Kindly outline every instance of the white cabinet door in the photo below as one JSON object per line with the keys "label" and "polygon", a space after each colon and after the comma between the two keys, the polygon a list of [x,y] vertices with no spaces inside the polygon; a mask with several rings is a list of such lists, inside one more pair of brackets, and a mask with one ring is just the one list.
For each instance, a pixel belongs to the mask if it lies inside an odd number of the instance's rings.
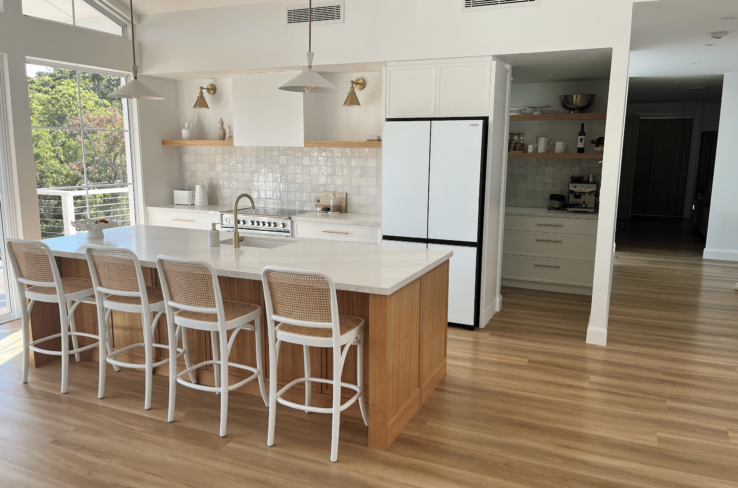
{"label": "white cabinet door", "polygon": [[475,311],[474,306],[476,278],[476,261],[477,249],[470,247],[451,246],[445,245],[429,244],[427,249],[434,249],[452,251],[453,255],[450,260],[449,269],[449,291],[448,322],[470,326],[474,325]]}
{"label": "white cabinet door", "polygon": [[213,223],[220,224],[220,214],[197,212],[168,211],[164,209],[148,208],[149,218],[149,225],[173,227],[193,229],[210,230]]}
{"label": "white cabinet door", "polygon": [[344,225],[333,223],[327,223],[307,222],[296,220],[293,223],[294,234],[295,238],[318,239],[349,242],[356,242],[377,244],[381,241],[380,227],[357,225]]}
{"label": "white cabinet door", "polygon": [[491,71],[491,62],[471,62],[469,63],[453,63],[437,65],[437,91],[436,116],[440,117],[463,116],[484,116],[489,115]]}
{"label": "white cabinet door", "polygon": [[295,76],[300,72],[276,72],[251,74],[233,77],[232,81],[234,146],[277,146],[300,147],[304,146],[303,94],[280,90],[277,88]]}
{"label": "white cabinet door", "polygon": [[449,241],[477,242],[478,239],[483,130],[482,120],[456,120],[452,121],[432,121],[429,199],[428,238]]}
{"label": "white cabinet door", "polygon": [[429,162],[430,142],[430,121],[389,121],[384,123],[383,141],[382,192],[382,231],[384,235],[427,239]]}
{"label": "white cabinet door", "polygon": [[431,117],[435,115],[436,91],[436,65],[415,65],[414,66],[392,67],[387,67],[386,104],[386,118],[392,118]]}
{"label": "white cabinet door", "polygon": [[404,241],[382,240],[382,245],[385,246],[400,247],[422,249],[427,249],[427,244],[423,243],[409,242]]}

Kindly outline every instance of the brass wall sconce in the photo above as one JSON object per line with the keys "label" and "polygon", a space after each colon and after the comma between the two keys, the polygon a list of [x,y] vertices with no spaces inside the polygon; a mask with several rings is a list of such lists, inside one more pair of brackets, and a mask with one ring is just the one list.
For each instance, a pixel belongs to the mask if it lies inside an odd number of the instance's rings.
{"label": "brass wall sconce", "polygon": [[351,81],[351,87],[347,97],[344,103],[344,106],[361,106],[355,91],[356,89],[360,90],[364,89],[366,85],[366,81],[362,78],[358,78]]}
{"label": "brass wall sconce", "polygon": [[203,94],[203,90],[206,90],[210,95],[214,95],[216,92],[216,87],[214,84],[210,84],[205,87],[200,86],[199,88],[200,92],[194,105],[193,108],[198,109],[210,109],[205,99]]}

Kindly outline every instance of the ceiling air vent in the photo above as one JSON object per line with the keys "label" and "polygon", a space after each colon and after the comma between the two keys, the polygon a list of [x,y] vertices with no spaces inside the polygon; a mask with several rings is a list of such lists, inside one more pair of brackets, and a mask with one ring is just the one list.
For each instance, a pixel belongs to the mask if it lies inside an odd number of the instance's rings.
{"label": "ceiling air vent", "polygon": [[[313,4],[312,11],[312,22],[324,24],[331,23],[339,23],[344,22],[344,1],[324,3]],[[309,13],[310,9],[308,5],[291,6],[286,8],[286,25],[292,25],[307,24],[309,19]]]}
{"label": "ceiling air vent", "polygon": [[461,0],[462,6],[462,12],[470,12],[508,7],[513,7],[532,6],[540,4],[540,0]]}

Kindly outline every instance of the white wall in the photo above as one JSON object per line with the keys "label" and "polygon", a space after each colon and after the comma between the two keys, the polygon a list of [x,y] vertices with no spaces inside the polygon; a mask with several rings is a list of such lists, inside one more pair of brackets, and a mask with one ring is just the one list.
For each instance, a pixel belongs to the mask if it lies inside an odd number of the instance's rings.
{"label": "white wall", "polygon": [[[208,79],[182,80],[178,82],[179,104],[179,119],[174,121],[168,121],[169,125],[173,124],[179,129],[181,119],[191,120],[195,123],[195,139],[208,140],[218,140],[219,119],[223,119],[225,127],[229,125],[233,126],[233,114],[232,83],[230,78],[219,78],[217,79]],[[204,90],[202,91],[210,109],[193,109],[194,105],[198,95],[200,86],[206,87],[211,83],[216,86],[216,93],[212,96]],[[181,139],[181,132],[175,139]]]}
{"label": "white wall", "polygon": [[[704,104],[696,102],[694,103],[641,103],[628,105],[628,114],[640,115],[642,117],[688,117],[693,119],[688,168],[683,211],[683,217],[687,218],[691,216],[692,203],[694,195],[699,158],[699,150],[702,130],[707,130],[703,121]],[[710,107],[707,113],[713,122],[710,126],[714,125],[714,108]]]}
{"label": "white wall", "polygon": [[735,147],[738,134],[738,73],[725,74],[723,89],[722,102],[711,204],[706,248],[704,252],[704,259],[715,259],[733,261],[738,261],[738,202],[735,197],[736,182],[738,182],[738,160],[736,156]]}
{"label": "white wall", "polygon": [[[324,77],[340,90],[336,93],[313,94],[304,98],[304,116],[305,140],[312,141],[325,141],[329,140],[350,141],[365,141],[369,135],[382,135],[382,72],[355,72],[353,73],[323,73]],[[366,87],[362,90],[356,92],[361,106],[343,106],[350,87],[350,81],[362,77],[366,82]]]}

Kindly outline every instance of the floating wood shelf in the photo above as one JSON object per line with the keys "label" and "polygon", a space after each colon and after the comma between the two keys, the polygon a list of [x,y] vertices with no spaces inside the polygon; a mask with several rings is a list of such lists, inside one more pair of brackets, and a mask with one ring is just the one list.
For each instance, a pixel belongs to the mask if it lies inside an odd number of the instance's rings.
{"label": "floating wood shelf", "polygon": [[304,147],[329,148],[381,148],[382,145],[381,141],[305,141]]}
{"label": "floating wood shelf", "polygon": [[508,153],[508,158],[511,159],[583,159],[592,160],[596,159],[600,160],[604,157],[602,153]]}
{"label": "floating wood shelf", "polygon": [[560,113],[558,114],[542,114],[536,115],[532,114],[510,115],[510,121],[563,121],[567,120],[569,121],[592,120],[606,120],[606,113]]}
{"label": "floating wood shelf", "polygon": [[165,146],[234,146],[233,140],[227,140],[223,141],[219,140],[162,140],[162,145]]}

